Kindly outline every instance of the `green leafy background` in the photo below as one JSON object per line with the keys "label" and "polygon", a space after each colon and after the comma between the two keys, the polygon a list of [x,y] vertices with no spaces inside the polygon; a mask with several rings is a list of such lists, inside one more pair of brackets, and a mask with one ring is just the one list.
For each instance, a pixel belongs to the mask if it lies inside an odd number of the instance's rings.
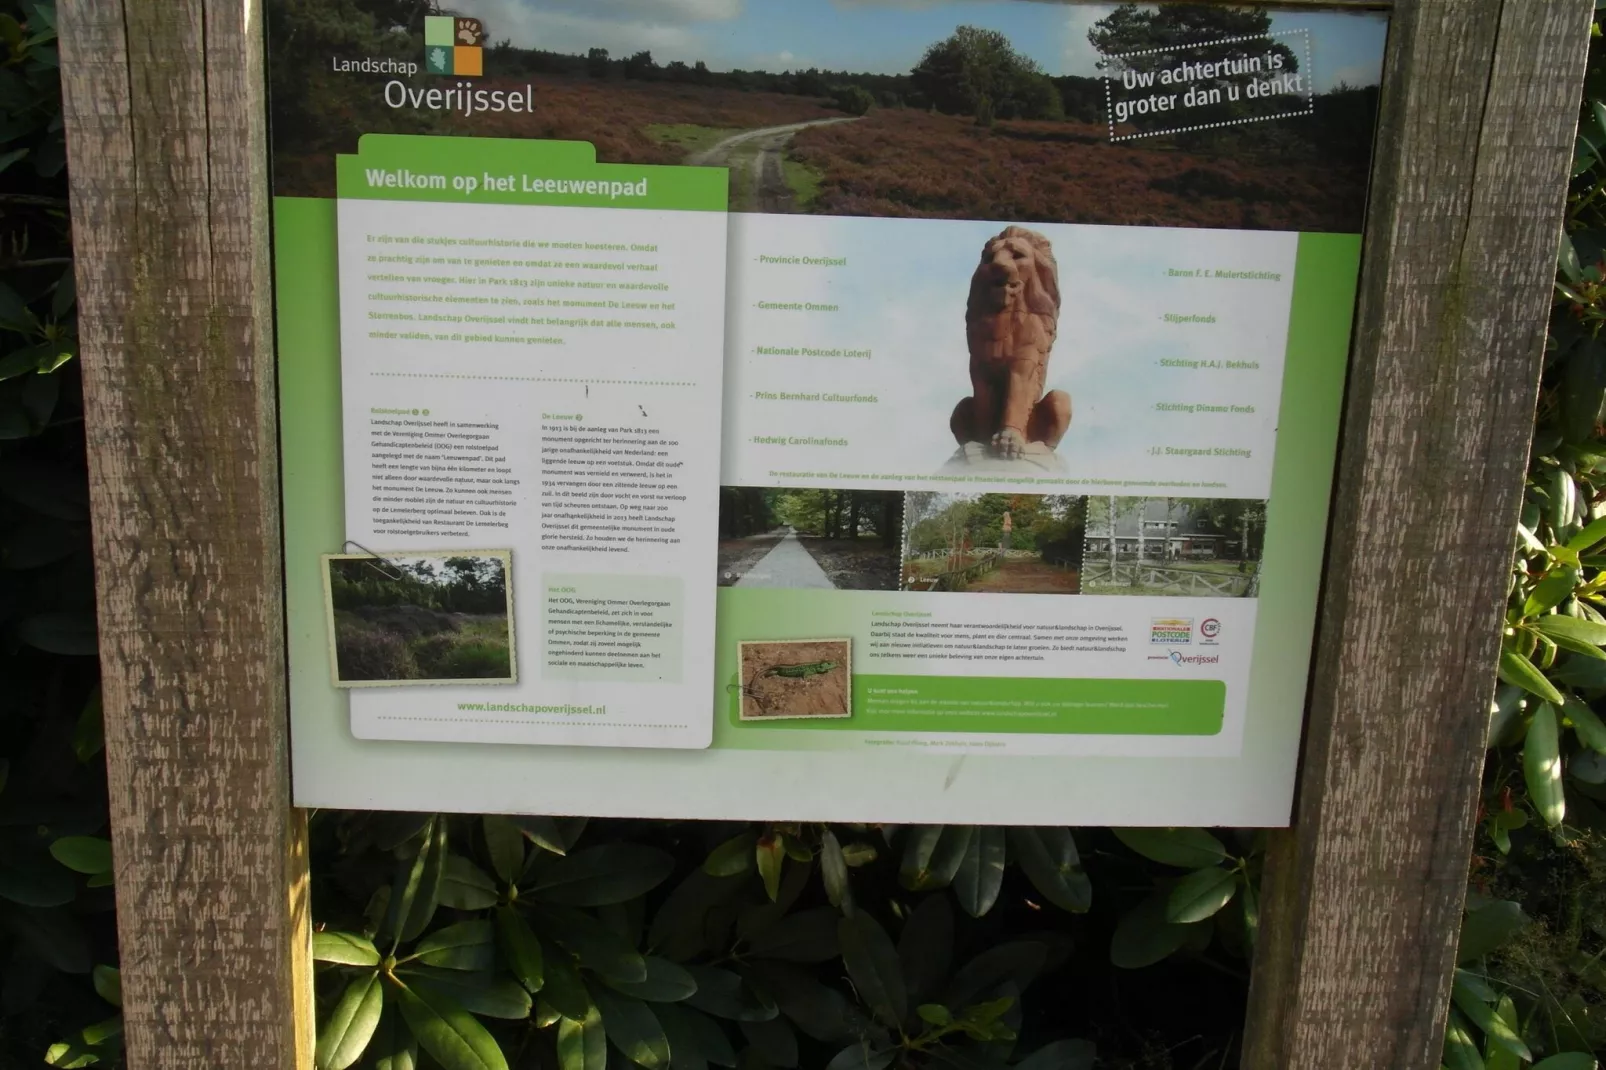
{"label": "green leafy background", "polygon": [[[1022,1068],[1026,1070],[1217,1070],[1237,1064],[1257,912],[1262,834],[1228,830],[1027,828],[596,821],[574,818],[323,812],[312,817],[319,1068],[394,1070],[813,1068]],[[121,1024],[93,609],[93,582],[54,12],[51,3],[0,0],[0,680],[0,1044],[0,1067],[121,1065]],[[1606,504],[1606,342],[1606,69],[1596,48],[1586,89],[1524,510],[1514,543],[1512,583],[1444,1062],[1451,1070],[1590,1070],[1606,1041]]]}

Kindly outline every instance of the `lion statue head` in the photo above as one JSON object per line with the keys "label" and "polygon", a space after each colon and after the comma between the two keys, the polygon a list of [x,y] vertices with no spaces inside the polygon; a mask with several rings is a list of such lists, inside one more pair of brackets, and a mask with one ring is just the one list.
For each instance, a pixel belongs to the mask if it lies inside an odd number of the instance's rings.
{"label": "lion statue head", "polygon": [[1057,265],[1049,240],[1040,233],[1021,226],[1010,225],[986,243],[972,277],[966,309],[967,334],[973,359],[995,360],[1012,358],[1025,348],[1037,348],[1044,363],[1055,339],[1060,305]]}

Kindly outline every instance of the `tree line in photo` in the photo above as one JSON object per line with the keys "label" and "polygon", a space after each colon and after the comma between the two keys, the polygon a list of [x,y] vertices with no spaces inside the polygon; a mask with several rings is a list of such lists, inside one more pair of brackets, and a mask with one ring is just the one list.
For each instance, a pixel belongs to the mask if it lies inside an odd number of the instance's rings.
{"label": "tree line in photo", "polygon": [[873,540],[883,547],[896,547],[901,528],[900,496],[889,492],[824,488],[721,487],[719,531],[721,538],[737,538],[763,534],[779,527],[791,527],[801,534],[835,540]]}
{"label": "tree line in photo", "polygon": [[439,558],[422,557],[329,559],[328,566],[337,677],[343,683],[363,683],[442,680],[507,680],[513,676],[506,561],[498,555],[464,555]]}

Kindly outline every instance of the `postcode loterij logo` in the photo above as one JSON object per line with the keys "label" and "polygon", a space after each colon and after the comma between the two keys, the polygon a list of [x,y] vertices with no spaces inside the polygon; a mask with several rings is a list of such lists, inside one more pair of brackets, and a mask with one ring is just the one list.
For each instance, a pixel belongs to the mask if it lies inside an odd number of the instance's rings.
{"label": "postcode loterij logo", "polygon": [[1151,618],[1150,643],[1158,645],[1187,645],[1192,643],[1193,629],[1194,623],[1192,618]]}
{"label": "postcode loterij logo", "polygon": [[483,21],[477,18],[446,16],[426,16],[424,21],[425,67],[427,73],[450,76],[483,76],[483,59],[485,31]]}

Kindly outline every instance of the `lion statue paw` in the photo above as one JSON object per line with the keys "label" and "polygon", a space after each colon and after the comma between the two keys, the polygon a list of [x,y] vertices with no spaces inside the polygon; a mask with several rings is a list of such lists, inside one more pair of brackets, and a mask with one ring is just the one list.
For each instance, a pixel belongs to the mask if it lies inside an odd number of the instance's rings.
{"label": "lion statue paw", "polygon": [[995,455],[1007,459],[1016,459],[1024,455],[1026,451],[1027,441],[1025,435],[1015,428],[1005,427],[1000,430],[993,436],[991,445]]}

